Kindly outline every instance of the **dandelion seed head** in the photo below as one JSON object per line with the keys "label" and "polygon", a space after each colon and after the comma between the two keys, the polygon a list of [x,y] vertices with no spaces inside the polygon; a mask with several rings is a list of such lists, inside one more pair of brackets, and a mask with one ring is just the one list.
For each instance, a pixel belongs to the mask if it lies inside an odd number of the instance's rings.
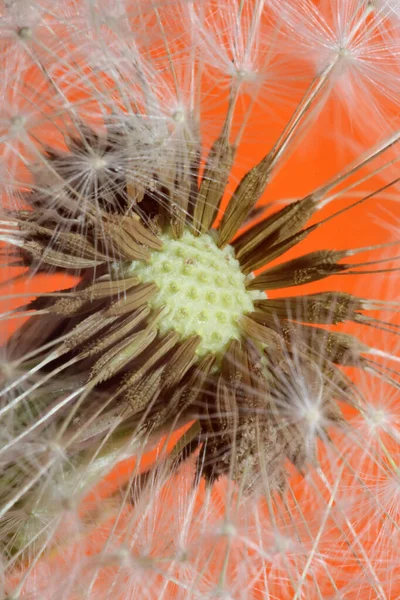
{"label": "dandelion seed head", "polygon": [[372,429],[380,429],[380,428],[384,429],[390,422],[390,417],[382,408],[378,408],[369,406],[367,408],[367,420]]}
{"label": "dandelion seed head", "polygon": [[[303,55],[306,60],[313,63],[317,72],[332,67],[331,90],[337,100],[345,107],[353,122],[357,122],[357,112],[360,108],[359,102],[363,102],[363,114],[373,114],[383,127],[388,118],[384,106],[393,106],[395,112],[398,106],[398,97],[395,90],[399,69],[396,47],[396,27],[387,23],[387,10],[383,6],[377,7],[372,16],[369,9],[362,2],[342,0],[324,1],[317,4],[307,1],[283,7],[286,24],[290,32],[287,42],[299,56]],[[273,11],[280,15],[278,4],[273,1],[271,5]],[[379,101],[382,97],[386,98],[386,103]]]}
{"label": "dandelion seed head", "polygon": [[[6,101],[0,120],[6,206],[0,224],[1,262],[19,269],[24,290],[17,309],[6,310],[1,319],[26,319],[6,343],[0,411],[0,545],[18,598],[33,592],[40,598],[208,598],[336,598],[367,587],[380,598],[389,597],[385,577],[392,551],[382,561],[383,535],[371,543],[374,524],[365,524],[363,508],[395,530],[398,441],[398,362],[392,347],[384,351],[364,342],[364,329],[396,337],[398,304],[345,293],[348,274],[372,282],[376,273],[390,278],[396,264],[386,240],[352,245],[360,224],[357,216],[391,193],[390,182],[365,194],[363,186],[397,147],[396,116],[381,106],[381,99],[398,108],[398,62],[396,18],[383,3],[369,11],[361,1],[282,2],[272,1],[121,2],[21,3],[0,27],[0,44],[7,65],[2,86]],[[375,137],[372,148],[308,195],[269,204],[259,213],[272,180],[309,126],[317,124],[328,101],[337,99],[366,126],[375,110],[392,134]],[[263,156],[242,174],[248,146],[259,135]],[[346,218],[351,247],[325,228]],[[166,434],[165,447],[157,446],[149,469],[141,459]],[[118,482],[106,474],[121,460]],[[269,105],[273,118],[268,127],[260,127]],[[350,584],[344,582],[348,566],[358,573]],[[63,563],[51,578],[47,563]],[[265,139],[270,129],[277,132],[273,145]],[[287,172],[297,190],[299,174]],[[331,156],[339,154],[343,146],[334,145]],[[315,167],[307,164],[307,181]]]}

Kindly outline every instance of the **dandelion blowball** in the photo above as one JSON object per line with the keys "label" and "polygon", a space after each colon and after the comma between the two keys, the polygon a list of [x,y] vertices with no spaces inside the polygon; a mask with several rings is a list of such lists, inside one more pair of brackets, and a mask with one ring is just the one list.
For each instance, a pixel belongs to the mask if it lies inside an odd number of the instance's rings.
{"label": "dandelion blowball", "polygon": [[[46,149],[43,169],[34,168],[38,183],[27,198],[35,210],[16,212],[6,239],[19,248],[21,265],[46,272],[56,269],[80,275],[80,283],[60,296],[39,297],[26,307],[37,312],[10,341],[19,362],[25,353],[38,353],[43,370],[60,369],[63,377],[79,382],[84,397],[75,418],[80,421],[92,413],[98,395],[107,394],[109,407],[99,424],[99,431],[104,431],[122,408],[128,422],[148,433],[165,429],[171,419],[181,423],[198,416],[190,443],[191,452],[200,447],[196,471],[210,483],[227,474],[250,490],[259,480],[262,462],[267,461],[271,488],[284,486],[286,459],[301,469],[313,454],[318,434],[322,436],[328,425],[341,421],[337,399],[353,404],[350,382],[337,366],[358,366],[362,368],[371,349],[352,336],[318,327],[369,318],[359,312],[370,308],[366,300],[343,293],[331,292],[267,299],[267,291],[298,286],[350,271],[354,265],[340,261],[358,251],[317,250],[269,267],[269,263],[282,256],[324,224],[324,219],[308,226],[309,219],[319,210],[320,190],[275,211],[239,235],[240,228],[265,189],[286,137],[240,180],[217,227],[213,228],[228,179],[227,160],[234,152],[226,125],[210,150],[202,175],[192,157],[201,153],[200,145],[185,147],[168,164],[172,173],[159,185],[162,174],[155,173],[151,189],[147,189],[120,168],[113,167],[93,181],[76,172],[79,159],[92,167],[94,155],[102,159],[102,165],[109,165],[116,145],[130,150],[129,134],[115,133],[113,122],[103,135],[82,124],[64,152]],[[305,374],[319,382],[318,411],[311,406],[293,423],[287,405],[293,401],[282,379],[290,378],[294,356]],[[82,431],[75,441],[86,444],[92,433]],[[306,111],[312,88],[302,100]],[[46,375],[50,394],[55,380]],[[54,348],[51,342],[59,335],[61,343]],[[55,197],[53,181],[61,186]],[[50,347],[43,355],[40,347]]]}
{"label": "dandelion blowball", "polygon": [[[393,598],[392,571],[400,564],[397,490],[400,449],[397,271],[398,255],[393,203],[398,200],[399,88],[400,14],[395,2],[343,0],[80,1],[8,0],[1,4],[0,35],[0,180],[2,200],[0,219],[0,261],[11,277],[2,288],[1,324],[6,324],[0,359],[0,568],[0,596],[46,600],[163,598],[278,598],[284,600]],[[155,465],[142,469],[142,455],[166,438],[167,451],[157,446]]]}

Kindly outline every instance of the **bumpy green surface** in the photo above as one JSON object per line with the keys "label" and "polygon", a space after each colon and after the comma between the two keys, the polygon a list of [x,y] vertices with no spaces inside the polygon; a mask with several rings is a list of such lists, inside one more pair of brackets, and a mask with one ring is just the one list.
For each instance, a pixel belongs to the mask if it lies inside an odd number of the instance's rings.
{"label": "bumpy green surface", "polygon": [[201,336],[202,340],[197,350],[199,357],[211,351],[220,356],[231,339],[239,337],[238,321],[241,316],[253,310],[253,300],[260,297],[260,292],[250,292],[245,289],[245,277],[241,272],[232,247],[227,246],[222,250],[218,248],[210,235],[197,237],[186,231],[180,239],[174,239],[166,235],[161,236],[163,243],[163,250],[152,252],[150,263],[135,261],[130,266],[128,275],[137,275],[141,282],[155,282],[159,290],[150,303],[153,309],[165,308],[159,323],[159,329],[163,334],[172,330],[179,332],[183,339],[196,334]]}

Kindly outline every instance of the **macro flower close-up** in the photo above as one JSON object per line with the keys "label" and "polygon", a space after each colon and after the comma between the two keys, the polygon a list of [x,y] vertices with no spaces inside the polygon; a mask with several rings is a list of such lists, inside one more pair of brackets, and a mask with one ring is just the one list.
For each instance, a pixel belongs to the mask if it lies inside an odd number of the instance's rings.
{"label": "macro flower close-up", "polygon": [[222,599],[230,600],[395,600],[400,597],[400,296],[399,270],[400,2],[392,0],[1,0],[0,5],[0,265],[0,599],[50,600]]}

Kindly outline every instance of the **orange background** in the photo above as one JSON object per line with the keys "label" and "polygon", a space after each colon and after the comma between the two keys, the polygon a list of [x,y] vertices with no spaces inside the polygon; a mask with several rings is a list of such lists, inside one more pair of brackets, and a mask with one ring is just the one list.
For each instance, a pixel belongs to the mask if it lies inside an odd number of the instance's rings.
{"label": "orange background", "polygon": [[[333,97],[327,104],[299,145],[274,176],[261,201],[265,205],[282,199],[302,197],[326,181],[381,137],[374,127],[370,129],[363,119],[354,122],[340,106],[337,98]],[[290,252],[285,259],[316,249],[326,248],[337,249],[369,246],[395,240],[396,219],[398,227],[400,214],[397,202],[386,199],[372,199],[334,219],[315,232],[297,248]],[[263,157],[280,133],[285,122],[291,115],[294,106],[277,102],[271,105],[267,114],[262,104],[256,105],[240,147],[230,181],[226,200],[245,171]],[[369,298],[398,298],[400,289],[396,274],[382,275],[336,277],[299,289],[300,293],[339,289]],[[4,311],[23,303],[17,294],[32,294],[29,299],[39,292],[53,291],[66,286],[65,277],[41,275],[28,281],[24,279],[8,284],[10,278],[19,274],[17,269],[4,269],[2,293],[16,295],[13,299],[3,296],[1,304]],[[105,499],[123,485],[138,468],[133,458],[122,462],[88,496],[82,508],[82,514],[88,511],[108,509]],[[113,527],[115,510],[111,507],[109,520],[103,515],[98,523],[93,524],[84,544],[86,554],[98,552],[106,538],[106,532]],[[176,501],[174,489],[184,477],[190,480],[190,468],[186,464],[162,493],[162,513],[166,513]],[[347,578],[360,576],[360,568],[348,558],[348,562],[343,561],[331,569],[339,588]],[[310,516],[309,507],[313,507],[307,496],[311,494],[308,482],[303,486],[300,475],[292,473],[292,486],[304,507],[303,513],[306,519]],[[284,574],[276,588],[271,584],[271,598],[291,598],[294,591],[289,580],[285,583],[285,564],[276,566]],[[400,594],[399,574],[393,569],[389,580],[384,583],[386,598],[395,600]],[[368,343],[384,344],[385,349],[396,349],[396,341],[381,333],[367,330]],[[213,492],[213,501],[223,517],[227,490],[226,482],[218,483]],[[367,193],[390,181],[391,175],[389,171],[385,176],[374,177],[360,187]],[[324,217],[355,200],[346,195],[318,213],[318,218]],[[161,452],[161,445],[141,458],[139,472],[152,465]],[[378,598],[372,587],[361,577],[359,598]],[[216,131],[224,116],[224,105],[208,112],[207,117],[214,120]],[[112,567],[95,586],[99,597],[114,575]],[[385,524],[376,516],[376,522],[370,525],[370,544]],[[224,546],[221,540],[221,553],[218,559],[218,543],[214,542],[214,569],[220,569]],[[320,589],[327,595],[332,593],[332,586],[321,570]],[[395,249],[388,252],[370,252],[362,255],[363,260],[373,260],[376,256],[397,254]],[[261,576],[254,581],[252,598],[264,598],[259,582]],[[5,322],[4,340],[20,321],[15,319]],[[118,529],[123,529],[129,521],[128,506],[119,519]],[[200,507],[205,500],[205,489],[201,484],[195,504]],[[304,81],[304,86],[297,84],[293,94],[299,98],[307,85]],[[365,519],[359,517],[354,526],[365,532]],[[170,584],[170,597],[180,597],[175,586]],[[49,560],[58,565],[64,559],[53,555]],[[340,534],[333,525],[330,531],[331,539]],[[353,460],[355,465],[360,464],[360,454],[354,453]],[[46,569],[39,566],[38,573],[46,576]],[[398,199],[398,188],[393,188],[393,198]],[[317,597],[314,590],[306,597],[310,599]],[[181,431],[169,440],[169,448]],[[396,445],[392,450],[398,456],[399,449]],[[369,465],[365,470],[372,474],[373,468]],[[344,592],[343,598],[356,598]],[[262,510],[268,517],[268,506]],[[389,261],[386,268],[397,264]],[[70,600],[80,597],[73,594]],[[209,566],[211,579],[213,569]]]}

